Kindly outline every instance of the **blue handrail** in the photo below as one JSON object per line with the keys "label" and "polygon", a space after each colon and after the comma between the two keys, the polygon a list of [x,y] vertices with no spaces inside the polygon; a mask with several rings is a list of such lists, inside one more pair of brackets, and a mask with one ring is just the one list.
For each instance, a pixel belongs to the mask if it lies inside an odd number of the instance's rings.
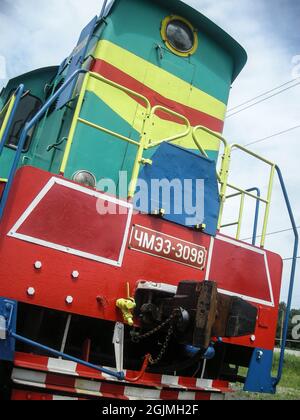
{"label": "blue handrail", "polygon": [[294,247],[292,264],[288,297],[287,308],[284,323],[283,335],[282,340],[278,372],[277,377],[273,379],[275,388],[279,383],[282,377],[284,364],[285,350],[287,341],[289,321],[292,303],[293,294],[295,281],[295,276],[296,272],[298,251],[299,241],[299,236],[294,216],[285,184],[283,178],[280,168],[276,165],[276,169],[279,179],[284,197],[287,208],[292,226],[295,238],[294,243]]}
{"label": "blue handrail", "polygon": [[25,87],[22,83],[17,89],[14,94],[16,98],[9,118],[7,124],[6,128],[3,134],[2,139],[0,139],[0,157],[1,157],[4,147],[6,144],[7,139],[11,128],[12,123],[20,101],[23,95]]}
{"label": "blue handrail", "polygon": [[9,175],[8,180],[3,193],[0,205],[0,221],[1,221],[8,198],[15,174],[18,168],[19,161],[25,144],[28,133],[43,116],[47,111],[50,107],[75,78],[81,74],[87,73],[87,70],[82,69],[78,69],[73,73],[57,91],[43,106],[31,120],[25,124],[25,126],[21,134],[17,149],[15,155],[11,169]]}
{"label": "blue handrail", "polygon": [[107,368],[95,365],[77,358],[58,351],[24,337],[17,334],[11,331],[9,335],[17,341],[21,342],[30,346],[35,347],[41,350],[59,358],[77,363],[86,367],[108,375],[112,377],[116,378],[121,381],[125,380],[125,372],[115,372]]}
{"label": "blue handrail", "polygon": [[[252,245],[254,246],[256,245],[256,241],[258,228],[259,216],[260,204],[260,200],[256,200],[256,209],[255,214],[254,225],[252,241]],[[247,190],[245,191],[250,192],[256,192],[258,198],[261,198],[261,192],[259,188],[255,187]]]}

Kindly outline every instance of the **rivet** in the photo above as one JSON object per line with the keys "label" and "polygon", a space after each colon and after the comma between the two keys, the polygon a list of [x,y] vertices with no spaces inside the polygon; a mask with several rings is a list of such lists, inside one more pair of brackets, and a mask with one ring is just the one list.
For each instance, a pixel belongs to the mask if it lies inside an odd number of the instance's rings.
{"label": "rivet", "polygon": [[66,302],[69,306],[70,305],[72,304],[74,300],[72,296],[67,296],[66,298]]}
{"label": "rivet", "polygon": [[30,296],[34,296],[35,294],[35,289],[33,287],[29,287],[27,290],[27,294]]}
{"label": "rivet", "polygon": [[257,352],[257,359],[258,361],[262,359],[264,354],[263,351],[262,352],[261,350]]}
{"label": "rivet", "polygon": [[79,273],[79,272],[75,270],[75,271],[72,272],[72,278],[74,279],[78,279],[80,274]]}
{"label": "rivet", "polygon": [[251,339],[252,342],[255,342],[256,340],[256,336],[254,335],[252,335],[250,339]]}
{"label": "rivet", "polygon": [[42,262],[40,261],[36,261],[34,264],[35,269],[40,270],[42,267]]}
{"label": "rivet", "polygon": [[105,307],[107,306],[107,299],[105,297],[101,296],[97,296],[96,299],[97,302],[100,306]]}

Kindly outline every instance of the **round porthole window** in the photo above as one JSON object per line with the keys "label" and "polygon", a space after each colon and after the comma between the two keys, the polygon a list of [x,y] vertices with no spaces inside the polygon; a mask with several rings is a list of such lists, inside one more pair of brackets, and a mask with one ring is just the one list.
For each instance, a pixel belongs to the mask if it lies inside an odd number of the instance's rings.
{"label": "round porthole window", "polygon": [[172,16],[165,18],[162,24],[162,37],[166,44],[169,49],[176,54],[182,56],[188,56],[192,54],[197,50],[198,44],[198,37],[196,29],[192,25],[192,24],[185,19],[178,16]]}

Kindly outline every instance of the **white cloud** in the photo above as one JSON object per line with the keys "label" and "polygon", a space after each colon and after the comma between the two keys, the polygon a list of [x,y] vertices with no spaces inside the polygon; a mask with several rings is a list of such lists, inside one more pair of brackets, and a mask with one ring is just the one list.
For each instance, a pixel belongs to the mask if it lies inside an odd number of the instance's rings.
{"label": "white cloud", "polygon": [[[300,38],[297,22],[299,18],[299,2],[274,0],[272,2],[259,0],[191,0],[186,2],[199,9],[235,37],[247,50],[249,58],[247,66],[233,86],[230,102],[230,108],[292,78],[292,57],[300,53],[300,43],[295,42]],[[94,15],[99,13],[102,3],[98,0],[89,0],[88,5],[82,6],[82,0],[49,1],[23,0],[8,1],[0,0],[0,55],[6,58],[9,78],[38,67],[58,64],[69,54],[77,40],[81,29]],[[300,86],[227,120],[225,134],[230,141],[245,144],[293,126],[300,125]],[[300,198],[298,194],[300,179],[298,168],[300,156],[298,142],[299,130],[253,146],[252,149],[278,163],[282,168],[291,197],[298,224],[300,224]],[[249,186],[266,185],[260,166],[253,162],[245,165],[238,152],[234,158],[238,162],[233,164],[238,181],[245,182]],[[289,227],[289,221],[282,202],[279,189],[276,184],[274,196],[274,204],[270,220],[269,231],[280,230]],[[290,257],[292,252],[292,236],[288,234],[269,236],[267,244],[268,248],[279,251],[284,257]],[[285,283],[283,298],[287,297],[288,274],[285,269],[284,279]],[[249,236],[251,229],[250,223],[246,223],[245,236]],[[300,293],[295,297],[295,304],[300,305]],[[286,268],[290,268],[290,263],[286,263]]]}

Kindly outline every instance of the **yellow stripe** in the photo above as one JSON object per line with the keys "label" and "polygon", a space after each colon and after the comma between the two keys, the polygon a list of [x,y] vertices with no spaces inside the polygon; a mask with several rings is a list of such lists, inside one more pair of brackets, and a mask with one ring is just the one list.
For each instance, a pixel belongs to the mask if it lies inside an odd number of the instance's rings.
{"label": "yellow stripe", "polygon": [[[123,119],[137,131],[141,132],[145,115],[145,108],[137,103],[135,100],[125,93],[102,82],[94,79],[89,79],[87,86],[87,90],[95,94],[100,99],[107,104],[109,108]],[[151,140],[156,141],[181,133],[183,129],[182,125],[171,121],[167,121],[155,116],[153,121],[154,123],[151,130]],[[198,138],[204,150],[219,151],[219,141],[208,133],[204,133]],[[197,149],[191,134],[188,136],[173,143],[189,149]],[[106,127],[112,129],[114,127]]]}
{"label": "yellow stripe", "polygon": [[0,130],[0,143],[2,142],[2,138],[6,129],[11,113],[15,103],[16,99],[15,94],[10,100],[9,105],[6,112],[5,117]]}
{"label": "yellow stripe", "polygon": [[[95,53],[95,58],[104,60],[139,81],[168,99],[178,102],[203,112],[216,118],[224,121],[226,113],[226,105],[220,101],[195,87],[191,87],[188,83],[166,71],[137,56],[122,48],[106,40],[101,40],[98,44]],[[147,79],[145,82],[146,70],[147,68]],[[188,98],[184,93],[189,92]]]}
{"label": "yellow stripe", "polygon": [[64,174],[67,166],[68,160],[70,155],[78,121],[82,107],[85,96],[87,84],[88,84],[89,77],[89,73],[87,73],[84,78],[83,82],[76,107],[73,118],[69,134],[68,139],[63,158],[60,170],[61,173]]}

